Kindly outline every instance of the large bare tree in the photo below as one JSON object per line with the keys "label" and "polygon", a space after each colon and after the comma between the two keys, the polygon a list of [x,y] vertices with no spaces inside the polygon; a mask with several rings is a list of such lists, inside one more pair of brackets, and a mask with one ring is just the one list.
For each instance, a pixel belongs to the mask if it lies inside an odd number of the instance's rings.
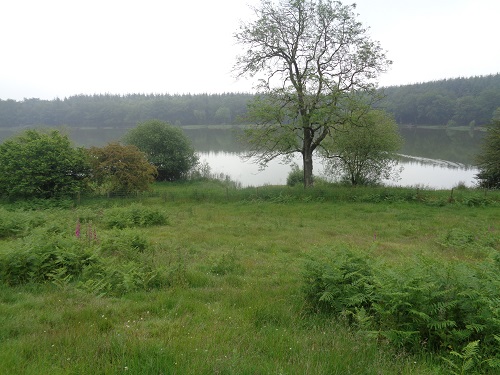
{"label": "large bare tree", "polygon": [[327,136],[332,134],[336,126],[349,122],[355,124],[354,114],[361,115],[360,103],[366,103],[375,94],[376,84],[375,80],[391,63],[378,43],[371,40],[366,29],[356,20],[355,5],[344,5],[339,1],[322,0],[262,0],[260,5],[253,8],[256,17],[253,21],[241,24],[235,35],[237,42],[246,48],[246,52],[238,57],[234,68],[238,75],[258,78],[257,90],[259,94],[249,107],[249,118],[255,125],[246,131],[247,139],[251,148],[250,157],[255,157],[264,166],[271,160],[278,157],[288,157],[297,152],[302,153],[305,187],[313,185],[313,154]]}

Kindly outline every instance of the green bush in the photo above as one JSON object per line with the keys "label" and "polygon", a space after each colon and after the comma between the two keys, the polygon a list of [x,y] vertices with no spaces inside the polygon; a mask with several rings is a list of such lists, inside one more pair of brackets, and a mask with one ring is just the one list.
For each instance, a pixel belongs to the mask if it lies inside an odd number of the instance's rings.
{"label": "green bush", "polygon": [[296,164],[292,164],[292,169],[289,173],[287,177],[287,186],[293,187],[294,186],[299,185],[303,185],[304,183],[304,173],[302,169]]}
{"label": "green bush", "polygon": [[150,245],[146,237],[139,231],[135,229],[115,229],[102,236],[100,244],[100,248],[103,255],[108,255],[125,258],[135,259],[138,252],[141,253],[148,249]]}
{"label": "green bush", "polygon": [[190,141],[180,128],[173,127],[169,123],[154,119],[140,123],[134,128],[129,130],[125,136],[125,141],[130,145],[134,145],[146,154],[149,162],[155,166],[158,172],[157,181],[174,181],[184,179],[188,174],[191,168],[195,167],[198,162],[198,158]]}
{"label": "green bush", "polygon": [[52,283],[59,286],[66,286],[70,284],[85,291],[100,295],[111,295],[116,296],[139,290],[147,290],[166,284],[165,277],[161,276],[160,268],[155,267],[144,252],[149,248],[149,243],[146,237],[134,229],[114,230],[94,238],[94,231],[90,236],[83,236],[68,235],[58,223],[54,222],[35,230],[30,234],[22,239],[11,242],[12,246],[9,250],[0,252],[0,282],[10,285],[18,285],[30,283]]}
{"label": "green bush", "polygon": [[128,293],[141,290],[149,290],[165,284],[161,279],[159,271],[147,265],[142,264],[136,261],[120,262],[116,263],[116,259],[108,258],[102,258],[99,263],[85,269],[80,280],[76,286],[85,291],[102,296],[106,295],[115,296],[119,296]]}
{"label": "green bush", "polygon": [[311,310],[346,318],[348,323],[387,341],[398,347],[413,352],[426,351],[436,353],[445,353],[451,350],[459,350],[475,340],[480,342],[480,357],[489,359],[480,366],[500,365],[500,352],[496,338],[500,331],[500,278],[498,263],[493,260],[488,260],[476,267],[464,262],[447,263],[426,259],[416,259],[412,267],[390,268],[369,259],[363,259],[349,252],[345,252],[337,255],[327,263],[313,262],[307,266],[305,274],[305,297]]}
{"label": "green bush", "polygon": [[0,280],[10,285],[15,285],[27,283],[40,283],[53,281],[58,282],[64,279],[67,282],[80,275],[84,269],[96,263],[97,259],[92,249],[88,249],[79,241],[75,238],[69,238],[53,233],[44,233],[44,235],[34,234],[24,239],[19,247],[15,247],[9,251],[0,253]]}
{"label": "green bush", "polygon": [[41,212],[26,211],[17,209],[13,210],[10,210],[0,207],[0,239],[10,237],[12,238],[25,236],[32,230],[45,224],[46,221],[51,222],[53,220],[47,220],[48,216]]}
{"label": "green bush", "polygon": [[24,215],[14,212],[10,212],[0,207],[0,238],[3,238],[15,236],[22,234],[26,229],[27,225],[27,219]]}
{"label": "green bush", "polygon": [[72,197],[76,193],[82,191],[85,185],[85,178],[89,173],[89,167],[85,153],[82,148],[74,148],[68,137],[55,130],[46,131],[38,130],[26,130],[25,132],[0,144],[0,195],[13,199],[22,198],[43,198],[41,199]]}
{"label": "green bush", "polygon": [[135,227],[147,227],[161,225],[165,225],[168,223],[167,216],[162,212],[156,209],[147,207],[140,204],[134,204],[127,207],[116,207],[105,211],[103,215],[103,222],[106,228],[117,228],[119,229]]}
{"label": "green bush", "polygon": [[372,269],[366,260],[350,251],[346,251],[338,255],[334,262],[326,264],[315,262],[309,263],[306,267],[306,276],[305,295],[309,306],[313,307],[317,312],[329,313],[351,317],[356,313],[357,309],[364,308],[370,308],[373,303],[374,285],[374,279]]}

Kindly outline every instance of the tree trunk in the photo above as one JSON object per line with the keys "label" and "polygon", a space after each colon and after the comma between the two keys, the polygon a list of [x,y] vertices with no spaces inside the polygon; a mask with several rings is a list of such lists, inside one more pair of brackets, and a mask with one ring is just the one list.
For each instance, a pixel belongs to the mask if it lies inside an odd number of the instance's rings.
{"label": "tree trunk", "polygon": [[303,161],[304,181],[304,188],[312,187],[313,185],[313,165],[312,152],[310,149],[308,153],[307,154],[304,150],[303,157]]}
{"label": "tree trunk", "polygon": [[313,187],[313,161],[312,154],[313,156],[312,140],[312,136],[310,128],[304,128],[304,135],[302,152],[303,160],[304,184],[304,188]]}

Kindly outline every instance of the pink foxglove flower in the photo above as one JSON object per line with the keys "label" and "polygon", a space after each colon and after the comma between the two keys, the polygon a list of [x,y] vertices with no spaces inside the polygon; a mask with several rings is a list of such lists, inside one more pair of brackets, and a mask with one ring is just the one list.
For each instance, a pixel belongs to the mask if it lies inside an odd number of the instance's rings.
{"label": "pink foxglove flower", "polygon": [[80,238],[80,234],[81,226],[80,221],[78,218],[76,225],[75,232],[75,236],[78,238]]}

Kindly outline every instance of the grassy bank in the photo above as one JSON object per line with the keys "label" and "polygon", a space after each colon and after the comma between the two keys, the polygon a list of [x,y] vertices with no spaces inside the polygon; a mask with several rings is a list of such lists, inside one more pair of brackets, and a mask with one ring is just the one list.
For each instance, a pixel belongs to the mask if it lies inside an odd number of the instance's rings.
{"label": "grassy bank", "polygon": [[83,200],[68,203],[68,207],[29,210],[19,204],[0,207],[0,253],[2,282],[0,288],[0,373],[11,374],[428,374],[449,374],[449,366],[437,355],[426,352],[412,353],[366,334],[331,315],[313,313],[308,307],[304,295],[306,265],[312,261],[326,261],[346,251],[352,251],[396,269],[413,269],[420,259],[431,259],[444,263],[463,262],[477,264],[493,257],[500,250],[499,193],[479,191],[422,191],[415,189],[360,189],[320,187],[310,191],[280,187],[237,189],[218,183],[205,182],[188,184],[157,184],[152,194],[135,198]]}

